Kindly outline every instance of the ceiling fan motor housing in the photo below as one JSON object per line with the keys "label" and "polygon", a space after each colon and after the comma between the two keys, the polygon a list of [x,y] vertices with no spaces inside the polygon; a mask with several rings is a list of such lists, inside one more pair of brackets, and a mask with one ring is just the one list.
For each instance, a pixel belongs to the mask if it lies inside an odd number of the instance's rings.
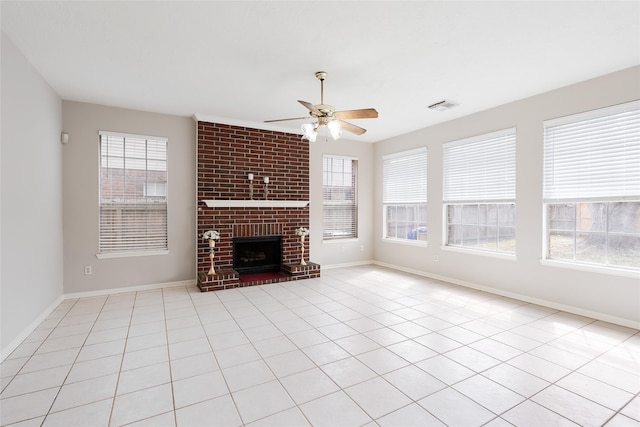
{"label": "ceiling fan motor housing", "polygon": [[315,108],[321,112],[323,116],[331,116],[335,112],[335,108],[333,106],[326,104],[318,104],[314,106],[317,107]]}
{"label": "ceiling fan motor housing", "polygon": [[330,116],[322,115],[324,116],[316,116],[318,120],[318,125],[327,125],[327,123],[333,118]]}

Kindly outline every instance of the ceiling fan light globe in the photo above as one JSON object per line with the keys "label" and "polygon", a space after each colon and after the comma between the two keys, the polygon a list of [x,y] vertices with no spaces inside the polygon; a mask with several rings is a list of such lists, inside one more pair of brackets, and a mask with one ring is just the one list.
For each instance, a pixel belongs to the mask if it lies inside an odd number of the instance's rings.
{"label": "ceiling fan light globe", "polygon": [[335,141],[341,137],[342,131],[340,125],[340,123],[336,120],[332,120],[327,123],[327,126],[332,137]]}
{"label": "ceiling fan light globe", "polygon": [[310,142],[315,142],[317,135],[317,131],[312,123],[304,123],[302,126],[302,131],[304,135]]}

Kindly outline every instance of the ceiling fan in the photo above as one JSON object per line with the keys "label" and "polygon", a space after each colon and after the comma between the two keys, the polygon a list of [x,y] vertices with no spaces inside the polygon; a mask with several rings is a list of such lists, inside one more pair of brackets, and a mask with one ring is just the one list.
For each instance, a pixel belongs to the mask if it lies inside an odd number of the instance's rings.
{"label": "ceiling fan", "polygon": [[[352,110],[336,111],[332,105],[324,104],[324,81],[328,74],[324,71],[320,71],[315,73],[316,78],[320,80],[321,86],[321,99],[320,104],[314,105],[306,101],[298,100],[299,103],[309,110],[309,114],[315,121],[311,123],[306,123],[302,125],[302,130],[304,135],[311,143],[316,140],[318,128],[326,125],[333,139],[336,140],[340,137],[343,129],[357,135],[365,134],[366,129],[345,121],[343,119],[377,118],[379,113],[373,108]],[[268,120],[264,123],[304,119],[307,117],[297,117],[284,119]]]}

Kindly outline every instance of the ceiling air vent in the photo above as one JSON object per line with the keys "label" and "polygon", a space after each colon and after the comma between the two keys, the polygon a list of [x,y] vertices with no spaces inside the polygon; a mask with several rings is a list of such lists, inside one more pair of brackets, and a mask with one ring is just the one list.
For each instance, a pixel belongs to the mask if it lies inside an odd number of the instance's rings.
{"label": "ceiling air vent", "polygon": [[441,101],[428,106],[427,108],[438,111],[444,111],[452,108],[457,105],[456,104],[450,101],[444,100]]}

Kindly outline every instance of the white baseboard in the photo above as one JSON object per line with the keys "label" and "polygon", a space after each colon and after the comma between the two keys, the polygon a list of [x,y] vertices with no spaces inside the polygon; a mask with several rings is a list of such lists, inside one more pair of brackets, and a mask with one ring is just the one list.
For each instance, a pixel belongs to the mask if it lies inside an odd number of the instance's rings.
{"label": "white baseboard", "polygon": [[0,351],[0,362],[4,361],[47,317],[58,307],[60,303],[64,301],[64,296],[61,296],[55,301],[41,314],[20,334],[8,345]]}
{"label": "white baseboard", "polygon": [[167,288],[183,286],[188,286],[195,285],[195,280],[188,280],[184,281],[168,282],[163,283],[111,289],[64,294],[61,296],[37,318],[18,336],[8,345],[0,351],[0,362],[4,361],[47,317],[57,308],[59,304],[65,300],[72,299],[101,296],[115,294]]}
{"label": "white baseboard", "polygon": [[131,287],[117,288],[93,291],[81,292],[66,294],[62,297],[66,300],[71,299],[101,296],[114,294],[135,292],[142,291],[160,289],[174,287],[195,285],[196,284],[195,280],[186,280],[184,281],[167,282],[156,284],[140,285]]}
{"label": "white baseboard", "polygon": [[423,271],[398,266],[377,261],[373,261],[373,264],[425,277],[491,293],[547,307],[615,324],[635,329],[640,329],[640,321],[635,321],[630,319],[622,318],[604,313],[588,310],[578,307],[563,304],[522,294],[507,291],[497,288],[489,287],[470,282],[460,280],[446,276],[442,276]]}
{"label": "white baseboard", "polygon": [[374,264],[374,260],[367,260],[365,261],[360,261],[347,263],[335,264],[325,265],[321,265],[321,269],[323,270],[327,270],[339,268],[349,267]]}

